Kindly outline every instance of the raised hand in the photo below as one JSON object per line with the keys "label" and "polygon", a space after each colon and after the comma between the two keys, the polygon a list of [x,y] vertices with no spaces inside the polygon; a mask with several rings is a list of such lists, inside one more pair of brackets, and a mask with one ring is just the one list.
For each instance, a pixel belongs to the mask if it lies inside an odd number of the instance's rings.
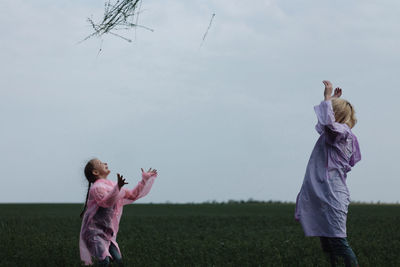
{"label": "raised hand", "polygon": [[335,89],[333,97],[338,98],[340,98],[342,94],[342,89],[338,87],[336,88]]}
{"label": "raised hand", "polygon": [[118,182],[118,186],[120,190],[125,184],[128,184],[124,178],[123,177],[123,176],[118,173],[117,172]]}
{"label": "raised hand", "polygon": [[147,179],[154,176],[157,176],[158,174],[156,169],[149,168],[149,169],[146,173],[143,169],[142,167],[141,169],[142,173],[142,177]]}
{"label": "raised hand", "polygon": [[332,89],[333,91],[332,83],[329,81],[328,80],[324,80],[323,83],[325,86],[324,94],[325,100],[329,100],[332,96]]}

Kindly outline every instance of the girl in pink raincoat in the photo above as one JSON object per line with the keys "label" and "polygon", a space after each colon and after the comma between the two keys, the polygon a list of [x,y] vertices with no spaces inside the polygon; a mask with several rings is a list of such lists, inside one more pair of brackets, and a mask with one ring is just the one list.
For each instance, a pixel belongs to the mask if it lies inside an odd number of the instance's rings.
{"label": "girl in pink raincoat", "polygon": [[147,172],[142,171],[142,179],[133,190],[122,188],[126,183],[124,177],[117,173],[118,183],[106,179],[110,172],[107,163],[103,163],[98,159],[91,159],[86,166],[84,172],[89,184],[84,208],[81,214],[82,222],[79,245],[81,260],[87,265],[92,264],[92,257],[94,257],[100,266],[108,266],[112,260],[119,266],[123,266],[121,254],[116,238],[118,232],[120,219],[122,214],[123,206],[147,195],[150,190],[157,175],[157,171],[150,168]]}
{"label": "girl in pink raincoat", "polygon": [[346,223],[350,195],[346,184],[347,174],[356,163],[362,159],[357,139],[351,130],[356,123],[354,107],[347,101],[340,98],[343,90],[336,88],[332,97],[332,84],[328,81],[323,81],[325,88],[324,94],[325,98],[320,105],[314,107],[318,120],[316,129],[320,136],[310,157],[302,186],[296,202],[295,220],[300,221],[306,236],[315,236],[320,237],[322,249],[329,255],[331,266],[335,266],[339,257],[344,258],[345,267],[358,266],[357,259],[347,240]]}

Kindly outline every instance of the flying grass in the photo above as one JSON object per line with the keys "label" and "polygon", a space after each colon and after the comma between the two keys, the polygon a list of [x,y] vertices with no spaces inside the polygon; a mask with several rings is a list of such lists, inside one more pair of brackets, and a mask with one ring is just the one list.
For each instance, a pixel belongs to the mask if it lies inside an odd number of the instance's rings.
{"label": "flying grass", "polygon": [[109,0],[105,2],[105,6],[103,19],[99,22],[95,22],[92,18],[88,18],[88,21],[93,29],[93,33],[86,37],[83,41],[95,36],[100,37],[106,34],[110,34],[116,36],[125,40],[132,43],[132,40],[123,36],[115,31],[128,30],[137,27],[143,28],[151,31],[155,31],[152,29],[138,24],[138,16],[139,18],[141,0],[121,0],[113,1]]}

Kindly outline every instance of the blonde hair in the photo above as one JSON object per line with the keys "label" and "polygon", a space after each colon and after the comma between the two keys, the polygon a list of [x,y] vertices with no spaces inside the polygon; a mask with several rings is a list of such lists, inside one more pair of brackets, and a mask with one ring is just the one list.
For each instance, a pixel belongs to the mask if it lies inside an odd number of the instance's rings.
{"label": "blonde hair", "polygon": [[332,106],[335,116],[335,121],[339,123],[343,123],[347,124],[350,128],[353,128],[357,122],[357,120],[355,116],[355,111],[353,107],[350,102],[341,98],[333,98],[332,101]]}

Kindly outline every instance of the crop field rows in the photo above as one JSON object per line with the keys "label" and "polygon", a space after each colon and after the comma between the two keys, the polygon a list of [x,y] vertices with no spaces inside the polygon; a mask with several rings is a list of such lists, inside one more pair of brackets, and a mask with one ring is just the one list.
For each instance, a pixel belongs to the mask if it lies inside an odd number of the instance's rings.
{"label": "crop field rows", "polygon": [[[321,249],[318,238],[308,238],[304,237],[300,224],[293,220],[294,205],[277,203],[240,203],[234,204],[136,204],[125,206],[117,239],[126,266],[330,266]],[[81,221],[79,215],[82,205],[76,204],[0,204],[0,266],[81,266],[79,256],[78,239]],[[349,209],[348,226],[348,239],[359,260],[360,266],[400,266],[400,205],[380,205],[352,204]]]}

